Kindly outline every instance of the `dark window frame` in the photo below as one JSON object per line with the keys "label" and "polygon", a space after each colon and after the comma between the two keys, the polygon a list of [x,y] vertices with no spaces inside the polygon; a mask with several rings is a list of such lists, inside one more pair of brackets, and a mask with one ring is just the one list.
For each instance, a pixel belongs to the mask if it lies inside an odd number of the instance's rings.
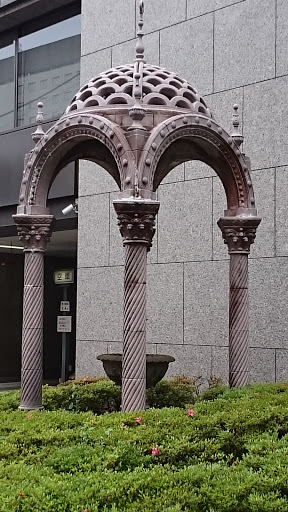
{"label": "dark window frame", "polygon": [[[23,125],[19,125],[18,120],[18,81],[19,59],[19,40],[20,38],[56,24],[60,22],[81,14],[81,9],[78,1],[75,1],[66,6],[34,19],[10,30],[0,33],[0,48],[5,47],[9,41],[14,41],[14,119],[14,123],[13,127],[6,129],[0,129],[0,134],[17,129],[26,128],[35,124],[36,123],[28,123]],[[49,122],[57,120],[58,119],[54,117],[49,118]],[[35,119],[36,117],[36,111],[35,113]]]}

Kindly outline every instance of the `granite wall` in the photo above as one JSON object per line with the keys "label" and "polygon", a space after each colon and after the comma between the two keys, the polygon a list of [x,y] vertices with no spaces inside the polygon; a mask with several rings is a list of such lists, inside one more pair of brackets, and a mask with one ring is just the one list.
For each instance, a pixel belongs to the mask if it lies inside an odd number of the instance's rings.
{"label": "granite wall", "polygon": [[[288,92],[288,5],[287,0],[145,0],[145,51],[147,61],[170,69],[186,79],[204,95],[216,118],[227,131],[231,130],[232,105],[238,102],[242,118],[242,129],[245,137],[244,150],[252,159],[252,176],[259,215],[263,218],[251,251],[249,272],[250,294],[251,368],[253,381],[288,380],[288,316],[286,310],[288,299],[287,274],[288,270],[287,213],[288,181],[288,117],[286,111]],[[227,378],[228,368],[228,255],[216,223],[225,208],[225,196],[219,179],[211,169],[199,162],[190,162],[173,170],[159,186],[160,209],[154,243],[148,258],[148,298],[147,323],[149,352],[164,353],[176,356],[176,362],[170,366],[169,374],[207,375],[214,374]],[[100,353],[121,351],[123,275],[123,250],[112,202],[117,186],[105,171],[88,162],[81,162],[79,189],[79,214],[77,376],[102,374],[102,367],[95,357]],[[136,8],[137,0],[84,0],[82,7],[82,39],[81,84],[112,66],[132,62],[134,58]]]}

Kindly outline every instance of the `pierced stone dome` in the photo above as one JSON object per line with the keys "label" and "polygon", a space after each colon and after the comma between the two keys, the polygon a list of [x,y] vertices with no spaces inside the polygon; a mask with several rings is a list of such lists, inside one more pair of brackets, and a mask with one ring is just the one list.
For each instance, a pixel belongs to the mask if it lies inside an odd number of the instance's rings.
{"label": "pierced stone dome", "polygon": [[[191,85],[174,73],[160,67],[153,65],[143,64],[143,97],[142,104],[148,106],[152,106],[177,107],[185,109],[212,117],[211,113],[204,100]],[[104,72],[92,79],[84,86],[77,93],[66,110],[66,114],[76,110],[87,108],[96,107],[123,105],[133,106],[135,102],[133,95],[133,80],[134,64],[128,64],[114,68]]]}

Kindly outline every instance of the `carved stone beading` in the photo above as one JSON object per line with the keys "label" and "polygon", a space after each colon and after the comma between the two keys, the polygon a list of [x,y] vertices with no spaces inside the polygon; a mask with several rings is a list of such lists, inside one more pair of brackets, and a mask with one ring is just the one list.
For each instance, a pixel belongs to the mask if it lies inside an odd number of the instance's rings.
{"label": "carved stone beading", "polygon": [[15,215],[14,220],[17,226],[18,234],[20,240],[23,244],[24,248],[24,252],[28,251],[35,252],[45,252],[47,242],[50,240],[51,234],[51,224],[53,220],[53,215],[48,215],[42,216]]}
{"label": "carved stone beading", "polygon": [[[147,145],[152,146],[153,142],[156,144],[156,150],[153,157],[150,169],[150,188],[153,188],[153,184],[158,165],[161,158],[167,149],[173,142],[190,137],[201,139],[208,141],[213,146],[222,154],[223,159],[227,161],[233,175],[233,180],[237,188],[238,202],[238,207],[250,207],[249,194],[247,184],[246,175],[249,171],[244,172],[244,166],[246,169],[245,161],[242,155],[236,153],[237,147],[231,138],[231,146],[227,146],[229,138],[221,128],[221,135],[218,130],[219,126],[214,122],[213,125],[208,118],[201,117],[197,117],[185,114],[185,116],[171,118],[169,122],[165,121],[165,128],[169,126],[169,132],[162,133],[161,127],[164,126],[164,122],[155,133],[153,140],[149,140]],[[188,126],[181,126],[184,118],[189,122]]]}
{"label": "carved stone beading", "polygon": [[95,115],[82,115],[80,125],[76,115],[70,115],[68,127],[62,119],[52,127],[45,135],[45,143],[43,145],[37,145],[33,152],[31,152],[29,160],[26,165],[22,182],[20,196],[20,204],[25,204],[33,205],[37,204],[37,196],[43,180],[43,176],[47,173],[48,163],[54,155],[63,145],[67,141],[71,141],[80,137],[96,139],[108,148],[116,163],[119,174],[119,184],[125,180],[123,167],[125,167],[123,158],[129,156],[127,173],[132,174],[135,170],[136,166],[134,156],[131,152],[129,143],[124,136],[123,132],[117,125],[103,117]]}
{"label": "carved stone beading", "polygon": [[218,221],[218,225],[222,232],[222,236],[226,245],[227,243],[229,254],[237,253],[244,254],[249,254],[251,244],[253,244],[256,236],[256,231],[261,219],[256,217],[252,218],[241,218],[237,217],[227,218],[223,217]]}
{"label": "carved stone beading", "polygon": [[152,241],[155,231],[155,218],[158,211],[160,203],[157,201],[147,201],[141,200],[137,201],[136,199],[132,201],[115,201],[113,202],[118,218],[118,224],[123,240],[123,245],[131,243],[141,243],[147,245],[149,250],[152,245]]}

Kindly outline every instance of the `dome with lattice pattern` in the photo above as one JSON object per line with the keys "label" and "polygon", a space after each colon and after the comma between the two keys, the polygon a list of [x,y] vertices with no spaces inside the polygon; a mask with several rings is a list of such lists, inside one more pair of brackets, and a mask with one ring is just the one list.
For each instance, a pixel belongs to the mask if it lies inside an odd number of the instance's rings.
{"label": "dome with lattice pattern", "polygon": [[[148,107],[153,106],[159,106],[185,109],[212,117],[211,113],[204,100],[191,85],[174,73],[160,67],[144,64],[143,69],[143,105]],[[86,85],[82,87],[72,100],[66,111],[66,114],[76,110],[80,110],[93,107],[124,106],[124,105],[133,106],[135,102],[133,95],[133,78],[134,64],[129,64],[114,68],[102,73],[95,78],[91,79]]]}

